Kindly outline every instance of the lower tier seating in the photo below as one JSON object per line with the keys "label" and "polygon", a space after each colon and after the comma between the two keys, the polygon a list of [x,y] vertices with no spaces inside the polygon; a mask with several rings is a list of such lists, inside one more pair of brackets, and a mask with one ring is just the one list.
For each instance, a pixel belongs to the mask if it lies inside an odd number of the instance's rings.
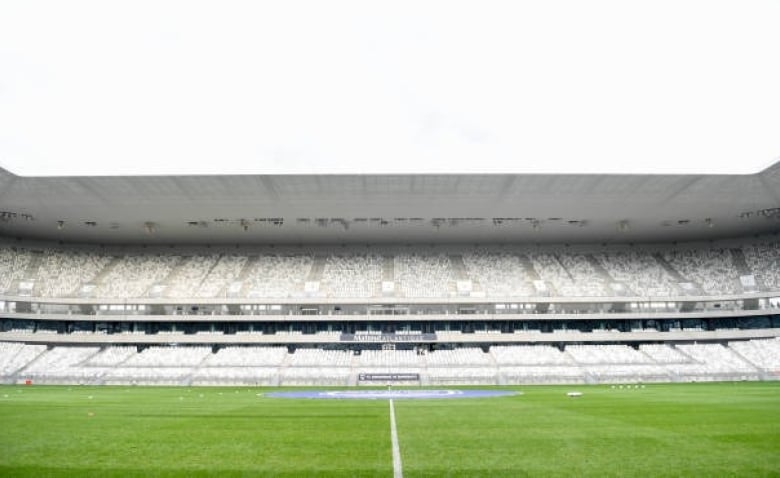
{"label": "lower tier seating", "polygon": [[215,351],[205,346],[154,346],[150,347],[120,346],[59,346],[29,345],[21,343],[0,342],[0,383],[96,384],[312,386],[342,386],[386,383],[362,379],[367,376],[385,374],[405,374],[419,385],[479,384],[486,385],[548,383],[630,383],[725,380],[763,380],[780,379],[780,338],[768,339],[697,344],[643,344],[636,348],[625,345],[573,345],[560,347],[532,345],[494,346],[487,350],[473,347],[450,348],[438,350],[364,350],[359,353],[346,350],[306,348],[291,351],[286,347],[260,346],[228,346]]}

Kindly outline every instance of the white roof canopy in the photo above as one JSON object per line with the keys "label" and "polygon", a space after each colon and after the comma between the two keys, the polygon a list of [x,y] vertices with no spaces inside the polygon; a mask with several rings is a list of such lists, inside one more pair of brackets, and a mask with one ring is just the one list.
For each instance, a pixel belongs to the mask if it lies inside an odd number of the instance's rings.
{"label": "white roof canopy", "polygon": [[74,241],[136,243],[280,243],[375,242],[620,242],[673,241],[741,236],[780,231],[780,163],[756,175],[296,175],[73,177],[24,178],[0,171],[0,235]]}

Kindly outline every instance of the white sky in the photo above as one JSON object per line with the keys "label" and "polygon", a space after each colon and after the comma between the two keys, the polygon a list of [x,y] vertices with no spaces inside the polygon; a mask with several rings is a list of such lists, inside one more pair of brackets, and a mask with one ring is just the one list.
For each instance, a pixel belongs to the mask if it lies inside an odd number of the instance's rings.
{"label": "white sky", "polygon": [[780,159],[780,1],[663,0],[415,1],[143,1],[5,0],[0,3],[0,166],[22,175],[201,174],[270,173],[565,172],[598,173],[753,173]]}

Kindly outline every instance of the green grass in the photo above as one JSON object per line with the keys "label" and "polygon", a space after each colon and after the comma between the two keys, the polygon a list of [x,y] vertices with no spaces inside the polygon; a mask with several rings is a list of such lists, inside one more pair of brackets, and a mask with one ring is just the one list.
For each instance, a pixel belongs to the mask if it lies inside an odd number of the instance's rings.
{"label": "green grass", "polygon": [[[180,388],[0,386],[0,477],[33,476],[279,476],[283,477],[334,476],[393,476],[387,401],[271,399],[256,395],[263,389],[231,388]],[[642,476],[780,476],[780,383],[654,384],[640,390],[613,389],[608,386],[572,387],[517,387],[524,395],[486,399],[394,401],[405,477]],[[567,398],[565,392],[576,388],[585,393],[580,399]]]}

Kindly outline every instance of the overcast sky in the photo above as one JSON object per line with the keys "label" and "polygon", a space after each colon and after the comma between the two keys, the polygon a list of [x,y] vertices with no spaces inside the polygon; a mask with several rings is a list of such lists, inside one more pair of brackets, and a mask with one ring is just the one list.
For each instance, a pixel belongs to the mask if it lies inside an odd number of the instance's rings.
{"label": "overcast sky", "polygon": [[440,1],[209,1],[53,1],[5,0],[0,3],[0,166],[22,175],[201,174],[266,173],[415,173],[420,172],[753,173],[780,159],[780,0],[647,0]]}

